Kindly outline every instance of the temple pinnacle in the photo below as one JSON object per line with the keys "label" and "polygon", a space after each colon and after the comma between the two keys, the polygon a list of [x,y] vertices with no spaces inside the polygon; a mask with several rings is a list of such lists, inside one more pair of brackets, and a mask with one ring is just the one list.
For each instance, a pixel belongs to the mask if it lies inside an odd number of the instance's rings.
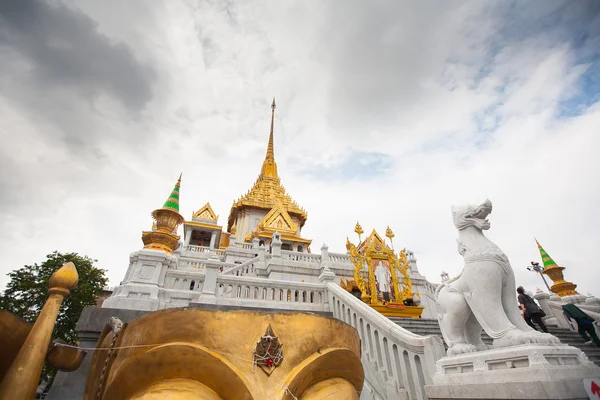
{"label": "temple pinnacle", "polygon": [[261,176],[266,177],[278,178],[277,170],[277,166],[274,157],[274,113],[276,106],[275,100],[274,98],[271,107],[272,111],[270,131],[268,145],[266,155],[261,171]]}
{"label": "temple pinnacle", "polygon": [[181,180],[182,174],[180,174],[180,176],[176,184],[168,198],[166,202],[164,203],[163,208],[167,208],[179,212],[179,199]]}
{"label": "temple pinnacle", "polygon": [[273,142],[274,142],[273,138],[274,132],[274,112],[276,107],[275,98],[273,98],[273,101],[271,107],[272,111],[272,115],[270,129],[270,133],[267,152],[267,160],[272,161],[274,161],[274,146]]}

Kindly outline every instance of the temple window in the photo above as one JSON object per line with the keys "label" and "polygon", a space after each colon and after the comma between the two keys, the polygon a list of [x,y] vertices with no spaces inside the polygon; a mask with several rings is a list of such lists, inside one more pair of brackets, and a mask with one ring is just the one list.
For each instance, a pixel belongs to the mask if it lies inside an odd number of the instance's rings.
{"label": "temple window", "polygon": [[194,230],[193,229],[192,234],[189,245],[193,245],[198,246],[209,247],[210,245],[212,233],[208,231],[202,231]]}
{"label": "temple window", "polygon": [[193,290],[194,290],[195,285],[195,281],[193,279],[190,284],[190,288],[188,289]]}
{"label": "temple window", "polygon": [[297,247],[297,251],[299,252],[303,252],[304,250],[302,245],[298,245]]}
{"label": "temple window", "polygon": [[283,243],[281,249],[283,250],[287,250],[291,251],[292,249],[292,245],[288,243]]}

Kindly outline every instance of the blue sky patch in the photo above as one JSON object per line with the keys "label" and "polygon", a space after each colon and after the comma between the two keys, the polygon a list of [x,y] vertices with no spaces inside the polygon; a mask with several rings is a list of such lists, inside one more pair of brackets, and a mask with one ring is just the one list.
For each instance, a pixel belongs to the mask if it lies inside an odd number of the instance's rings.
{"label": "blue sky patch", "polygon": [[392,156],[386,154],[374,152],[353,151],[348,153],[346,157],[338,163],[329,165],[315,164],[298,170],[299,174],[307,175],[320,180],[361,180],[374,179],[382,176],[388,173],[393,164]]}

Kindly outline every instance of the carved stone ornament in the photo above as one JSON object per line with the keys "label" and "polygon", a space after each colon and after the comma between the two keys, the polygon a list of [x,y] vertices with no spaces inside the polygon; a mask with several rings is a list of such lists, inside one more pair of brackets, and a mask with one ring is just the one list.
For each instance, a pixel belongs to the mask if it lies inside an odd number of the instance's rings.
{"label": "carved stone ornament", "polygon": [[259,339],[253,352],[253,358],[255,365],[258,365],[269,377],[276,367],[280,365],[283,360],[283,346],[273,331],[270,324],[269,324],[264,335]]}

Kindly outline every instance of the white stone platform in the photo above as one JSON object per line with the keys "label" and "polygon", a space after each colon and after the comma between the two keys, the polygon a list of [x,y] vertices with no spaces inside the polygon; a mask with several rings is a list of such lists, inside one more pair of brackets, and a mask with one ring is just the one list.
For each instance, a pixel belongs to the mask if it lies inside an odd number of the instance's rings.
{"label": "white stone platform", "polygon": [[575,347],[565,346],[531,345],[530,344],[445,357],[437,361],[433,384],[424,386],[429,399],[570,399],[588,399],[583,383],[583,379],[600,377],[600,369],[587,359],[584,353]]}

